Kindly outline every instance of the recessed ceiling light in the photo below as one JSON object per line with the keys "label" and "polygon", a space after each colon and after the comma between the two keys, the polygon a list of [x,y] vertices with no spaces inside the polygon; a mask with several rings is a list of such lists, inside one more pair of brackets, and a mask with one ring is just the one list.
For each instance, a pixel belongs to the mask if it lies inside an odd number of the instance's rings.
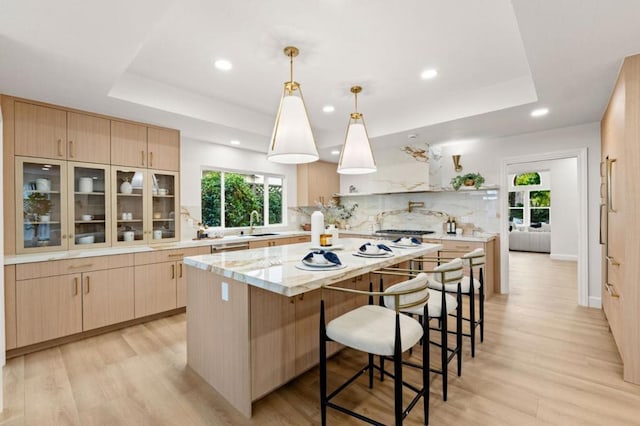
{"label": "recessed ceiling light", "polygon": [[423,71],[420,75],[422,79],[431,79],[437,76],[438,74],[437,70],[435,69],[430,69]]}
{"label": "recessed ceiling light", "polygon": [[223,71],[227,71],[232,69],[232,65],[230,61],[223,59],[219,59],[214,62],[214,66],[218,69]]}
{"label": "recessed ceiling light", "polygon": [[327,105],[322,108],[323,113],[324,112],[327,113],[331,113],[335,111],[335,107],[331,105]]}
{"label": "recessed ceiling light", "polygon": [[331,153],[331,155],[338,155],[340,154],[340,150],[332,150]]}
{"label": "recessed ceiling light", "polygon": [[239,145],[241,144],[240,141],[236,140],[231,140],[230,143],[232,145]]}
{"label": "recessed ceiling light", "polygon": [[540,117],[545,115],[549,112],[548,108],[540,108],[532,111],[530,115],[533,117]]}

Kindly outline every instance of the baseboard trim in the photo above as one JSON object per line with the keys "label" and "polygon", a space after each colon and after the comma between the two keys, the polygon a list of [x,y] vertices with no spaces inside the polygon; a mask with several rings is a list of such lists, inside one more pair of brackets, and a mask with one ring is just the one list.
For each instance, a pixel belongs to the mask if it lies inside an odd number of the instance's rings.
{"label": "baseboard trim", "polygon": [[572,261],[577,262],[578,258],[577,255],[561,254],[550,254],[550,259],[554,260],[565,261]]}
{"label": "baseboard trim", "polygon": [[592,308],[596,308],[601,309],[602,305],[601,301],[601,297],[596,297],[590,296],[589,299],[589,304],[588,306]]}

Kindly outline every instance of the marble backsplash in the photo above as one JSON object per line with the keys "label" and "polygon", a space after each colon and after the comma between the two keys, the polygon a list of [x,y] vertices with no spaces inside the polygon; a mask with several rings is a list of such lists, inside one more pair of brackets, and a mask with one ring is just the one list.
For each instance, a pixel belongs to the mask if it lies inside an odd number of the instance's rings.
{"label": "marble backsplash", "polygon": [[[443,223],[447,221],[447,217],[455,217],[458,223],[464,223],[472,225],[477,230],[494,233],[499,232],[499,198],[497,190],[462,190],[458,192],[449,191],[406,194],[394,194],[355,196],[346,196],[341,198],[341,203],[346,207],[351,207],[354,203],[358,204],[353,215],[347,222],[351,230],[359,231],[369,231],[373,229],[429,229],[438,232],[442,232]],[[424,206],[412,208],[412,213],[407,210],[410,202],[424,203]]]}
{"label": "marble backsplash", "polygon": [[[349,209],[356,204],[353,214],[345,223],[351,230],[369,232],[373,229],[429,229],[440,233],[448,217],[455,217],[458,223],[472,224],[475,229],[486,232],[495,233],[499,232],[499,201],[498,190],[467,190],[463,189],[457,192],[451,191],[415,193],[410,194],[404,193],[372,195],[343,196],[339,202]],[[181,206],[181,228],[182,240],[194,239],[202,209],[198,206]],[[281,226],[282,229],[299,229],[302,224],[311,222],[308,215],[314,208],[288,208],[287,212],[288,216],[288,226]],[[408,202],[424,202],[424,206],[413,208],[410,214],[408,210]],[[276,230],[281,227],[270,227],[270,230]]]}

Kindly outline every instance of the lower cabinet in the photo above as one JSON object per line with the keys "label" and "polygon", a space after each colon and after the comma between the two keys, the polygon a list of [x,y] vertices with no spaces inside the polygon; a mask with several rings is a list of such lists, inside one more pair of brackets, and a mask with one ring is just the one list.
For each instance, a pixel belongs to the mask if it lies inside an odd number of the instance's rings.
{"label": "lower cabinet", "polygon": [[16,297],[17,325],[17,347],[28,345],[77,333],[82,331],[82,294],[80,286],[83,274],[72,274],[59,276],[25,280],[17,282]]}
{"label": "lower cabinet", "polygon": [[134,270],[130,267],[114,269],[87,273],[82,273],[83,331],[89,330],[134,319]]}
{"label": "lower cabinet", "polygon": [[177,261],[145,265],[135,266],[135,317],[138,318],[157,313],[177,308]]}

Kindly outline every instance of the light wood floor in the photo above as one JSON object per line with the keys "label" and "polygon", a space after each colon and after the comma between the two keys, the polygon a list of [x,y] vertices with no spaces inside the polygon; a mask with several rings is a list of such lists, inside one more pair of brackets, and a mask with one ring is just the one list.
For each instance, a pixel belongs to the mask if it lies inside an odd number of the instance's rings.
{"label": "light wood floor", "polygon": [[[535,425],[540,424],[575,425],[621,425],[640,424],[640,388],[622,381],[620,359],[601,311],[577,307],[575,262],[550,261],[546,255],[511,253],[511,295],[496,295],[487,302],[485,342],[479,345],[474,360],[470,356],[466,339],[462,377],[450,377],[449,401],[445,403],[440,398],[441,381],[437,376],[432,379],[431,425]],[[254,417],[249,421],[233,410],[207,385],[185,366],[185,315],[178,315],[10,360],[4,370],[5,411],[0,416],[0,425],[82,424],[87,425],[220,425],[225,424],[302,425],[319,423],[317,368],[254,404]],[[390,423],[391,381],[387,380],[370,391],[364,383],[356,385],[342,401],[368,414],[380,417],[383,422]],[[360,354],[345,349],[330,362],[330,387],[365,360]],[[360,424],[341,414],[330,411],[329,424]],[[421,402],[409,417],[407,424],[422,424]],[[418,378],[415,372],[409,379]]]}

